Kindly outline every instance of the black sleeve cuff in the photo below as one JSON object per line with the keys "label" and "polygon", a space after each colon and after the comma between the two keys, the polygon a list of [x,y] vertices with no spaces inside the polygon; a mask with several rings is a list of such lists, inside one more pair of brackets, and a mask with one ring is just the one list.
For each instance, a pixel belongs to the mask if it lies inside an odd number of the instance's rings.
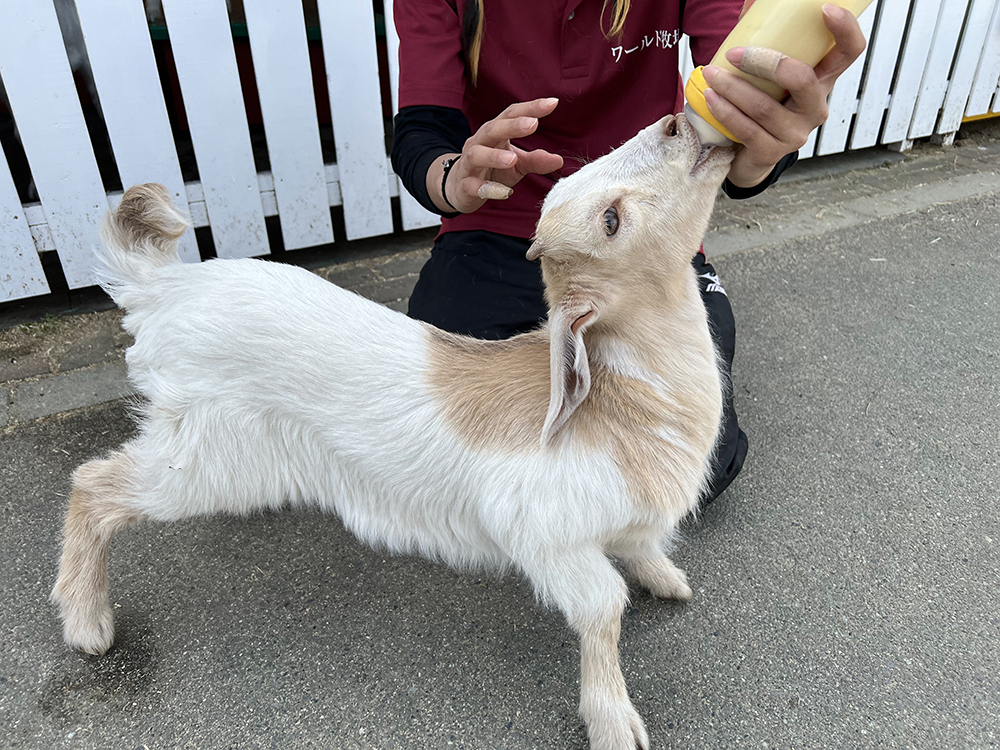
{"label": "black sleeve cuff", "polygon": [[391,158],[393,169],[400,178],[405,189],[426,209],[445,218],[459,216],[457,212],[447,213],[440,210],[433,202],[428,193],[426,183],[427,172],[433,162],[445,153],[461,153],[464,143],[471,135],[471,129],[463,113],[457,109],[427,105],[407,107],[400,110],[394,121],[394,134]]}
{"label": "black sleeve cuff", "polygon": [[798,156],[798,151],[786,155],[777,163],[769,175],[757,185],[747,188],[739,187],[732,183],[727,177],[722,186],[723,191],[729,198],[739,200],[746,199],[760,194],[776,182],[782,173],[796,163]]}
{"label": "black sleeve cuff", "polygon": [[403,184],[414,198],[426,209],[445,218],[453,218],[459,215],[459,212],[442,212],[431,199],[426,187],[426,175],[432,163],[445,154],[455,152],[454,148],[435,148],[420,154],[413,162],[412,174],[413,184],[408,184],[404,179]]}

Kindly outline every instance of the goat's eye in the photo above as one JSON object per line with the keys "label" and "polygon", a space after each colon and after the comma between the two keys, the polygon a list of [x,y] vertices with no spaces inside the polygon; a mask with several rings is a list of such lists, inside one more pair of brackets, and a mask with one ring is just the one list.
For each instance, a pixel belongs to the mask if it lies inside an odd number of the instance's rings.
{"label": "goat's eye", "polygon": [[604,218],[605,232],[608,236],[612,236],[617,232],[619,225],[619,219],[617,210],[613,207],[609,207],[604,213]]}

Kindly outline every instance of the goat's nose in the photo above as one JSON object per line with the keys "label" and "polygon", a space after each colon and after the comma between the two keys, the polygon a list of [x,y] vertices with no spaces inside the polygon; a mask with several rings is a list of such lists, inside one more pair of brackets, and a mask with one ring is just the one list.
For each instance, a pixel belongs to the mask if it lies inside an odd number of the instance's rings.
{"label": "goat's nose", "polygon": [[700,141],[697,132],[687,117],[683,114],[677,114],[674,119],[674,126],[676,134],[685,138],[693,141],[696,145],[700,145]]}
{"label": "goat's nose", "polygon": [[677,117],[667,117],[665,124],[664,133],[668,139],[678,136]]}

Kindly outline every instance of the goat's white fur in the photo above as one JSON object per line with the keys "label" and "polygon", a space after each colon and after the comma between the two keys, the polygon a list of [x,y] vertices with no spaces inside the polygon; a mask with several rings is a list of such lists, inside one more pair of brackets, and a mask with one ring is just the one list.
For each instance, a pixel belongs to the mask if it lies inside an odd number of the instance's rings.
{"label": "goat's white fur", "polygon": [[[106,571],[107,548],[115,531],[139,519],[170,521],[197,515],[312,504],[336,513],[359,538],[401,552],[415,552],[456,565],[514,566],[529,578],[540,598],[561,610],[582,639],[581,711],[595,749],[647,748],[646,730],[629,700],[617,659],[617,639],[628,589],[606,555],[621,556],[630,572],[660,597],[690,598],[685,575],[666,558],[660,546],[680,518],[694,507],[704,480],[721,408],[714,352],[688,260],[697,247],[728,158],[720,156],[696,177],[689,176],[698,148],[689,125],[671,117],[648,129],[617,151],[556,186],[545,206],[545,215],[571,214],[540,225],[535,255],[542,255],[554,321],[539,336],[552,338],[550,413],[541,435],[503,449],[477,447],[447,416],[440,393],[427,384],[437,345],[431,328],[334,286],[299,268],[248,259],[182,265],[171,248],[185,221],[155,184],[131,189],[116,215],[105,223],[107,290],[128,313],[123,324],[136,338],[127,355],[130,379],[145,398],[139,435],[108,460],[88,462],[75,473],[60,573],[52,596],[61,608],[66,643],[94,654],[106,651],[114,639]],[[593,367],[639,389],[664,412],[641,439],[660,441],[669,464],[637,478],[603,442],[599,416],[586,426],[580,403],[605,397],[589,391]],[[588,281],[595,265],[629,263],[623,254],[663,221],[677,229],[665,241],[662,287],[674,296],[662,311],[631,309],[629,272]],[[614,193],[624,217],[618,252],[602,232],[599,216]],[[702,394],[693,417],[670,421],[690,388]],[[635,484],[665,488],[662,499],[638,501]],[[645,333],[667,330],[672,341],[645,341]],[[577,254],[585,271],[575,276]],[[640,268],[644,278],[662,271]]]}

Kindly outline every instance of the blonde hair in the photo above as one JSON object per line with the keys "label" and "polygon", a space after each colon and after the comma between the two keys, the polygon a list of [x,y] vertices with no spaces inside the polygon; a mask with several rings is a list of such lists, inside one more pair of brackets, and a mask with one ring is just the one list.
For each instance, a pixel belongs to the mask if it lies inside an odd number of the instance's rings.
{"label": "blonde hair", "polygon": [[[609,40],[622,35],[626,18],[631,6],[631,0],[610,0],[612,2],[611,25],[609,29],[605,34],[605,38]],[[607,9],[609,0],[605,0],[601,11],[602,25],[604,13]]]}
{"label": "blonde hair", "polygon": [[[461,41],[468,65],[472,82],[475,87],[478,79],[479,63],[483,38],[484,10],[484,0],[468,0],[462,20]],[[610,28],[603,34],[608,41],[622,35],[626,18],[631,6],[631,0],[605,0],[601,11],[602,27],[604,15],[610,1],[611,5]]]}
{"label": "blonde hair", "polygon": [[479,63],[483,37],[484,0],[468,0],[462,22],[462,29],[461,34],[462,46],[466,56],[473,85],[477,84]]}

